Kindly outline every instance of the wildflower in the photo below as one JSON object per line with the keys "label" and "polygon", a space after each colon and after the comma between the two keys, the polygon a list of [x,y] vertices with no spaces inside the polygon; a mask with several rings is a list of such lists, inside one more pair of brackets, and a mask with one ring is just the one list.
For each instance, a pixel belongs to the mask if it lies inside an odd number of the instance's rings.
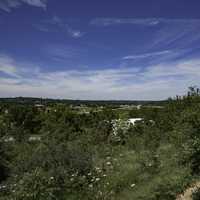
{"label": "wildflower", "polygon": [[131,184],[131,188],[135,187],[135,184]]}
{"label": "wildflower", "polygon": [[111,162],[106,162],[107,165],[111,165]]}
{"label": "wildflower", "polygon": [[97,177],[95,180],[96,182],[100,181],[100,178]]}
{"label": "wildflower", "polygon": [[148,166],[151,167],[152,165],[152,163],[149,163]]}
{"label": "wildflower", "polygon": [[96,171],[98,172],[96,173],[101,173],[103,171],[100,169]]}

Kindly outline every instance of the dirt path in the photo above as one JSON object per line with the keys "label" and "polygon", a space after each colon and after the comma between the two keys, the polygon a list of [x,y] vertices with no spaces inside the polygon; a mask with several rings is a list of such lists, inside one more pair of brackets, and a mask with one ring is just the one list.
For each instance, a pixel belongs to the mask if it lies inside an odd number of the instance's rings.
{"label": "dirt path", "polygon": [[185,190],[184,194],[178,196],[176,200],[192,200],[192,193],[198,188],[200,188],[200,182],[198,182],[196,183],[189,188]]}

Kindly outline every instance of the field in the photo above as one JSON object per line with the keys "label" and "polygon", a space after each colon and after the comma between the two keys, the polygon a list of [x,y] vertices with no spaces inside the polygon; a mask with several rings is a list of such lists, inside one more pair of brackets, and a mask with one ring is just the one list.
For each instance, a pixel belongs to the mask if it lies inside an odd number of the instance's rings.
{"label": "field", "polygon": [[[171,99],[165,102],[152,104],[126,104],[107,102],[90,104],[83,102],[78,104],[62,102],[42,102],[26,100],[26,102],[2,100],[0,106],[0,199],[5,200],[52,200],[56,199],[61,200],[134,200],[174,200],[194,183],[199,181],[200,151],[200,97],[198,92],[194,91],[185,96]],[[141,118],[141,120],[127,126],[126,121],[131,118]],[[113,120],[120,120],[115,134],[113,131]],[[199,194],[197,190],[193,195],[193,199],[199,199]]]}

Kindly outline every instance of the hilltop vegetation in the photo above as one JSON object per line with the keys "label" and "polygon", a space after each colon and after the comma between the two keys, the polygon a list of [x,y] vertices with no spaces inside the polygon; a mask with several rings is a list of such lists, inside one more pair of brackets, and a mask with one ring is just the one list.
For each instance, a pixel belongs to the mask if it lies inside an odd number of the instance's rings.
{"label": "hilltop vegetation", "polygon": [[[7,200],[87,200],[173,200],[191,183],[199,178],[200,170],[200,98],[198,89],[191,88],[188,95],[168,100],[163,108],[142,106],[140,109],[132,108],[125,111],[113,108],[106,104],[99,110],[93,107],[87,112],[79,112],[66,104],[56,103],[42,107],[36,107],[32,104],[28,105],[5,102],[1,103],[0,118],[0,200]],[[143,120],[125,130],[119,128],[117,134],[114,135],[111,121],[116,118],[141,117]],[[39,135],[42,140],[32,141],[27,139],[33,135]],[[8,137],[14,137],[15,141],[5,142]],[[193,198],[198,198],[196,193]]]}
{"label": "hilltop vegetation", "polygon": [[136,101],[114,100],[105,101],[101,100],[79,100],[61,99],[49,99],[25,97],[17,97],[15,98],[0,98],[0,103],[9,104],[13,103],[14,104],[24,104],[33,105],[39,103],[39,104],[50,105],[58,103],[61,104],[69,105],[73,104],[74,105],[78,105],[83,104],[89,106],[100,106],[104,105],[109,106],[130,105],[163,105],[167,102],[166,100],[158,101]]}

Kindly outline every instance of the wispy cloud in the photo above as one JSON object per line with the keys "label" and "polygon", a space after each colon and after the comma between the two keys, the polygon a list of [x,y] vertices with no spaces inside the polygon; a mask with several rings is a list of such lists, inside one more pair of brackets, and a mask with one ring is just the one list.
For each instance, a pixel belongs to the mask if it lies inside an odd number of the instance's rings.
{"label": "wispy cloud", "polygon": [[40,69],[39,67],[27,62],[20,62],[16,60],[10,56],[4,54],[0,54],[0,71],[3,75],[0,76],[0,79],[5,76],[10,78],[11,79],[19,79],[19,80],[25,76],[28,78],[28,76],[29,78],[32,74],[33,76],[39,73]]}
{"label": "wispy cloud", "polygon": [[1,72],[8,75],[16,77],[17,75],[17,69],[15,61],[10,57],[9,57],[5,55],[0,55],[0,72]]}
{"label": "wispy cloud", "polygon": [[[101,27],[118,26],[122,25],[139,26],[144,26],[148,28],[153,26],[154,28],[150,30],[151,35],[147,45],[145,46],[146,50],[151,51],[149,52],[156,51],[160,51],[160,49],[179,48],[187,48],[191,45],[197,46],[200,40],[199,30],[200,28],[200,19],[179,19],[157,18],[97,18],[90,21],[90,24],[93,25]],[[148,30],[145,31],[148,32]]]}
{"label": "wispy cloud", "polygon": [[184,24],[189,22],[190,23],[196,23],[200,21],[199,19],[176,19],[158,18],[96,18],[90,21],[90,23],[91,25],[102,26],[121,25],[126,24],[139,25],[150,26],[154,26],[163,23],[167,23],[172,24],[172,23],[176,24],[179,23]]}
{"label": "wispy cloud", "polygon": [[20,0],[23,2],[31,6],[40,7],[46,9],[47,4],[47,0]]}
{"label": "wispy cloud", "polygon": [[67,27],[67,31],[70,36],[74,38],[79,38],[83,36],[85,34],[81,32],[81,31],[73,29],[68,25],[65,27]]}
{"label": "wispy cloud", "polygon": [[30,6],[39,7],[45,9],[46,9],[47,5],[47,0],[1,0],[0,3],[0,9],[1,9],[7,12],[11,12],[12,9],[19,7],[24,4],[26,4]]}
{"label": "wispy cloud", "polygon": [[66,61],[70,59],[76,59],[76,60],[82,56],[84,56],[86,53],[86,51],[78,46],[64,45],[55,44],[51,44],[46,46],[42,49],[42,54],[49,56],[47,57],[56,61]]}
{"label": "wispy cloud", "polygon": [[83,36],[85,34],[79,30],[73,28],[68,24],[63,21],[60,17],[56,16],[55,16],[50,19],[46,20],[43,20],[41,23],[32,25],[37,29],[44,32],[56,32],[61,31],[68,34],[70,37],[75,38],[79,38]]}
{"label": "wispy cloud", "polygon": [[138,18],[139,19],[135,18],[97,18],[92,20],[91,20],[90,24],[92,25],[103,26],[107,26],[123,24],[127,24],[142,25],[152,26],[156,25],[160,23],[160,19],[152,18],[140,18],[142,19]]}
{"label": "wispy cloud", "polygon": [[158,52],[147,53],[135,55],[129,55],[122,58],[124,60],[134,59],[138,59],[152,57],[164,55],[170,54],[172,52],[170,50],[167,50]]}
{"label": "wispy cloud", "polygon": [[125,68],[114,68],[98,70],[70,70],[47,72],[42,71],[42,69],[37,70],[34,68],[28,68],[27,71],[19,67],[21,64],[8,57],[10,61],[15,63],[14,72],[12,68],[6,71],[6,65],[4,65],[5,61],[0,60],[3,71],[9,74],[16,74],[21,76],[19,77],[11,76],[8,78],[1,76],[0,81],[0,92],[1,96],[30,96],[60,98],[87,99],[164,99],[170,96],[173,96],[177,94],[183,94],[186,90],[188,86],[200,84],[200,59],[181,60],[171,63],[163,63],[153,66],[147,66],[144,70],[139,67]]}

